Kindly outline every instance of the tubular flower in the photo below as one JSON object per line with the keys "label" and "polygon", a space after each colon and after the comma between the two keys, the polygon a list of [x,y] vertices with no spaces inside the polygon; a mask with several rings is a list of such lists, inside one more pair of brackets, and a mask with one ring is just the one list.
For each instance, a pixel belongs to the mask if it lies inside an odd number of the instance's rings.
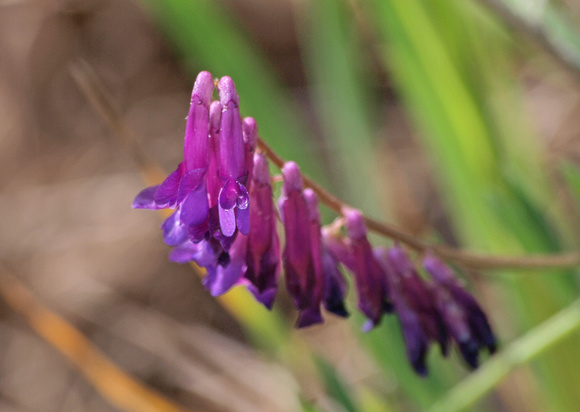
{"label": "tubular flower", "polygon": [[278,203],[285,231],[286,243],[283,256],[287,287],[294,300],[296,306],[300,312],[297,324],[299,328],[323,321],[320,312],[320,295],[317,291],[317,276],[313,260],[309,222],[309,209],[303,194],[303,184],[298,166],[293,162],[287,162],[282,169],[284,181],[282,189],[282,195]]}
{"label": "tubular flower", "polygon": [[231,77],[223,76],[218,83],[219,96],[222,109],[220,125],[220,177],[222,185],[219,195],[219,202],[218,207],[221,233],[228,237],[232,236],[237,228],[244,235],[249,234],[249,195],[245,186],[248,174],[242,128],[239,111],[239,98]]}
{"label": "tubular flower", "polygon": [[389,294],[387,280],[387,274],[383,268],[377,262],[373,254],[372,248],[367,238],[367,230],[362,217],[359,211],[352,209],[348,209],[344,211],[345,223],[348,235],[347,243],[349,250],[349,257],[347,261],[352,267],[351,269],[354,273],[358,296],[358,308],[367,316],[368,320],[362,330],[369,330],[378,325],[384,312],[391,310],[391,304],[388,298]]}
{"label": "tubular flower", "polygon": [[[347,282],[340,269],[340,263],[353,275],[356,288],[358,309],[368,318],[363,330],[367,332],[379,324],[384,313],[393,313],[399,318],[411,366],[420,375],[427,374],[426,355],[432,342],[437,342],[445,356],[450,342],[455,341],[467,363],[476,368],[480,349],[485,348],[494,353],[496,341],[486,317],[478,304],[455,277],[451,269],[432,255],[425,257],[424,266],[433,279],[422,279],[403,248],[396,246],[390,249],[373,248],[368,239],[365,220],[359,211],[348,208],[342,209],[342,217],[330,226],[322,227],[317,196],[314,190],[305,188],[299,167],[292,161],[282,166],[282,193],[276,208],[267,158],[258,149],[258,127],[252,117],[241,118],[237,91],[231,77],[222,77],[217,84],[219,100],[212,100],[214,82],[210,73],[202,71],[195,81],[186,125],[183,162],[160,184],[143,190],[135,197],[132,207],[143,209],[174,209],[173,213],[161,226],[165,242],[173,247],[168,259],[178,263],[194,262],[208,271],[202,285],[215,297],[238,285],[246,286],[256,299],[270,310],[273,306],[278,287],[280,271],[283,265],[286,286],[299,314],[296,327],[304,327],[323,322],[322,308],[338,316],[348,317],[345,305]],[[282,252],[277,231],[278,216],[284,229],[285,245]]]}
{"label": "tubular flower", "polygon": [[346,283],[338,267],[338,262],[330,252],[323,241],[317,197],[315,193],[312,189],[308,188],[302,191],[308,206],[311,248],[316,278],[316,285],[313,292],[316,300],[321,299],[324,306],[328,311],[342,317],[347,317],[348,313],[344,305],[344,299],[346,292]]}
{"label": "tubular flower", "polygon": [[205,235],[209,210],[207,195],[206,176],[209,161],[208,146],[209,112],[210,101],[213,90],[213,80],[209,72],[202,72],[198,75],[193,89],[189,113],[187,120],[184,144],[184,161],[180,163],[175,171],[169,175],[165,181],[158,186],[147,188],[138,194],[133,203],[134,208],[158,209],[167,208],[177,209],[164,223],[162,227],[166,243],[172,246],[178,245],[189,238],[194,241],[200,241]]}
{"label": "tubular flower", "polygon": [[473,369],[479,365],[479,350],[486,347],[490,353],[494,353],[497,347],[497,343],[486,316],[477,302],[462,286],[454,274],[451,268],[429,253],[424,261],[424,267],[434,280],[434,293],[436,305],[451,336],[457,343],[464,359]]}
{"label": "tubular flower", "polygon": [[375,249],[375,255],[389,274],[388,279],[394,309],[399,319],[406,344],[409,359],[414,369],[421,375],[427,375],[425,359],[430,342],[434,340],[438,342],[443,354],[447,355],[447,332],[435,304],[435,300],[427,286],[418,274],[406,253],[401,247],[396,246],[388,250],[381,248]]}
{"label": "tubular flower", "polygon": [[252,206],[250,213],[251,228],[248,237],[248,245],[246,258],[247,266],[245,277],[249,283],[249,288],[258,300],[270,309],[273,303],[276,291],[280,266],[280,249],[276,226],[276,212],[274,204],[267,159],[261,154],[253,154],[252,181],[250,191],[250,202]]}

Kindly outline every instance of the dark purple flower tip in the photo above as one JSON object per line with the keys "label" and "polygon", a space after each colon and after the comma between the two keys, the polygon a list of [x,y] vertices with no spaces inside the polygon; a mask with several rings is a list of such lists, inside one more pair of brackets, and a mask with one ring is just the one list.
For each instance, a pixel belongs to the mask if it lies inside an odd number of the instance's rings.
{"label": "dark purple flower tip", "polygon": [[223,76],[219,81],[217,86],[222,107],[228,106],[228,104],[233,103],[235,107],[239,107],[239,98],[233,80],[228,76]]}
{"label": "dark purple flower tip", "polygon": [[300,311],[298,317],[296,324],[296,328],[302,328],[314,325],[314,324],[323,323],[324,321],[319,306],[311,307]]}
{"label": "dark purple flower tip", "polygon": [[268,288],[263,291],[261,291],[252,284],[250,283],[247,287],[250,292],[252,293],[256,300],[264,305],[268,310],[272,309],[275,300],[277,289],[277,287],[272,287]]}
{"label": "dark purple flower tip", "polygon": [[349,237],[353,239],[360,239],[365,237],[367,233],[367,229],[362,215],[359,210],[353,209],[344,209],[343,214],[345,218],[345,224]]}
{"label": "dark purple flower tip", "polygon": [[247,117],[243,119],[242,127],[244,143],[246,144],[248,151],[254,151],[257,145],[257,139],[258,135],[257,130],[257,124],[254,118],[250,117]]}
{"label": "dark purple flower tip", "polygon": [[137,194],[132,203],[132,209],[147,209],[156,210],[162,208],[157,205],[155,201],[155,194],[160,186],[158,184],[157,186],[147,187]]}
{"label": "dark purple flower tip", "polygon": [[389,279],[390,285],[393,289],[392,296],[395,311],[400,315],[400,306],[402,305],[409,310],[414,312],[422,329],[425,338],[428,342],[432,340],[438,342],[441,349],[442,354],[447,355],[448,334],[445,325],[437,308],[431,287],[430,289],[418,274],[413,264],[405,251],[402,247],[396,246],[388,250],[386,258],[393,279]]}
{"label": "dark purple flower tip", "polygon": [[451,268],[430,253],[424,260],[424,267],[434,280],[438,307],[444,321],[452,337],[458,344],[465,361],[474,369],[478,364],[478,352],[482,347],[486,347],[490,353],[494,353],[497,346],[496,339],[485,314],[475,299],[463,287]]}
{"label": "dark purple flower tip", "polygon": [[340,317],[348,317],[349,315],[344,303],[347,286],[344,278],[338,267],[337,261],[331,253],[323,246],[322,257],[323,270],[325,275],[325,287],[323,301],[326,310]]}
{"label": "dark purple flower tip", "polygon": [[283,194],[287,196],[289,193],[293,192],[302,191],[303,187],[302,179],[298,165],[294,162],[290,161],[286,162],[282,168],[282,172],[284,183],[282,189]]}

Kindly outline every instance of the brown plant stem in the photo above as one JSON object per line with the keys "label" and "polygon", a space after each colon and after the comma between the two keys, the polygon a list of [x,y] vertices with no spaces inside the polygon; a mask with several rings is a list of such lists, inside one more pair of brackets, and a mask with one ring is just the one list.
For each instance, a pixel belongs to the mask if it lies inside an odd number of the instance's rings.
{"label": "brown plant stem", "polygon": [[[370,230],[405,244],[418,252],[423,253],[430,251],[447,260],[471,269],[498,269],[502,268],[521,269],[539,269],[553,267],[570,267],[580,264],[580,252],[572,252],[559,254],[516,256],[497,256],[474,253],[443,245],[434,245],[426,243],[417,238],[394,226],[378,221],[363,214],[367,226]],[[304,184],[316,192],[321,202],[341,216],[343,208],[352,208],[307,176],[303,175]],[[281,169],[285,162],[269,145],[259,138],[258,147],[274,165]]]}

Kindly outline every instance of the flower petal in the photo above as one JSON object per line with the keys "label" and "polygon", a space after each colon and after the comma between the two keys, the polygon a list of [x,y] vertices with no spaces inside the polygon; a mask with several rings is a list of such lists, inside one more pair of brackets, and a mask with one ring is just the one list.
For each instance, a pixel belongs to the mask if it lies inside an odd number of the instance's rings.
{"label": "flower petal", "polygon": [[188,172],[183,176],[178,190],[177,197],[177,203],[183,202],[185,198],[189,195],[189,193],[197,189],[203,181],[205,188],[205,180],[207,168],[201,168],[199,169],[195,169]]}
{"label": "flower petal", "polygon": [[264,305],[268,310],[272,309],[276,294],[278,288],[274,287],[268,288],[261,292],[254,285],[250,283],[247,287],[249,291],[253,294],[256,300]]}
{"label": "flower petal", "polygon": [[160,208],[169,207],[174,207],[177,200],[178,195],[178,191],[183,174],[183,163],[180,163],[176,169],[176,170],[171,173],[161,184],[155,195],[155,201]]}
{"label": "flower petal", "polygon": [[235,232],[236,228],[236,224],[235,209],[225,209],[218,205],[220,224],[220,228],[223,235],[227,237],[231,237]]}
{"label": "flower petal", "polygon": [[155,186],[147,187],[137,194],[133,201],[132,206],[133,209],[147,209],[156,210],[161,208],[156,204],[155,199],[155,194],[159,187],[159,185]]}
{"label": "flower petal", "polygon": [[197,186],[195,190],[190,192],[185,198],[180,206],[181,212],[181,222],[189,228],[200,225],[208,219],[209,210],[205,180]]}
{"label": "flower petal", "polygon": [[324,321],[321,313],[320,306],[316,304],[316,306],[305,309],[299,312],[299,315],[296,324],[296,328],[302,328],[310,326],[318,323],[322,323]]}
{"label": "flower petal", "polygon": [[181,223],[180,218],[180,210],[178,209],[167,219],[166,219],[162,225],[163,234],[166,244],[172,246],[176,246],[184,242],[187,238],[187,228]]}
{"label": "flower petal", "polygon": [[248,235],[250,231],[250,209],[248,208],[242,209],[238,208],[237,210],[236,217],[237,227],[240,232],[245,235]]}
{"label": "flower petal", "polygon": [[169,259],[174,262],[181,263],[185,263],[192,261],[203,267],[208,267],[217,263],[218,255],[218,251],[207,241],[203,241],[198,243],[194,243],[188,240],[173,249],[170,254]]}

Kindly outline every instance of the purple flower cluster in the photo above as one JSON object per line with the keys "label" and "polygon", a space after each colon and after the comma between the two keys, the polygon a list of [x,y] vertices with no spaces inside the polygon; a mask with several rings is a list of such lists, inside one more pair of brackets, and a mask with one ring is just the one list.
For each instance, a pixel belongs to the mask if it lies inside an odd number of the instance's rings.
{"label": "purple flower cluster", "polygon": [[[495,350],[496,342],[485,315],[475,300],[462,286],[451,269],[431,254],[424,259],[424,266],[431,279],[422,279],[402,247],[373,248],[367,238],[367,230],[362,215],[354,209],[343,210],[346,237],[335,227],[321,227],[317,196],[313,190],[304,187],[299,168],[294,162],[287,162],[282,169],[282,194],[275,208],[267,158],[257,151],[257,126],[253,118],[240,118],[238,97],[232,78],[222,77],[217,84],[219,100],[213,101],[214,81],[210,73],[201,71],[195,82],[186,128],[183,160],[161,185],[146,188],[136,196],[132,207],[148,209],[174,208],[173,214],[161,225],[165,242],[172,247],[169,260],[181,263],[193,261],[208,270],[202,284],[215,296],[225,293],[235,285],[245,285],[261,303],[270,309],[275,299],[281,262],[284,268],[287,289],[298,312],[297,328],[323,322],[322,309],[342,317],[349,316],[345,307],[346,281],[338,267],[340,262],[353,273],[358,297],[358,307],[368,320],[363,329],[368,331],[379,324],[384,313],[395,313],[400,321],[410,361],[417,373],[426,374],[425,356],[431,341],[437,342],[443,354],[447,354],[450,341],[455,341],[468,364],[476,368],[480,349]],[[276,229],[278,214],[284,228],[285,240],[282,253]]]}
{"label": "purple flower cluster", "polygon": [[345,238],[335,230],[326,227],[322,230],[324,242],[332,253],[354,274],[358,295],[358,307],[368,320],[363,329],[368,331],[379,323],[384,313],[394,313],[398,317],[406,345],[409,359],[416,372],[421,375],[427,375],[425,359],[431,341],[437,342],[443,355],[447,355],[450,341],[456,342],[463,357],[469,366],[476,368],[479,362],[479,351],[486,347],[491,354],[496,351],[496,340],[485,315],[477,302],[463,287],[451,268],[431,254],[427,254],[423,262],[424,268],[431,279],[421,277],[404,249],[398,245],[388,249],[381,247],[372,247],[367,238],[367,231],[362,215],[357,210],[347,209],[343,211],[347,234]]}

